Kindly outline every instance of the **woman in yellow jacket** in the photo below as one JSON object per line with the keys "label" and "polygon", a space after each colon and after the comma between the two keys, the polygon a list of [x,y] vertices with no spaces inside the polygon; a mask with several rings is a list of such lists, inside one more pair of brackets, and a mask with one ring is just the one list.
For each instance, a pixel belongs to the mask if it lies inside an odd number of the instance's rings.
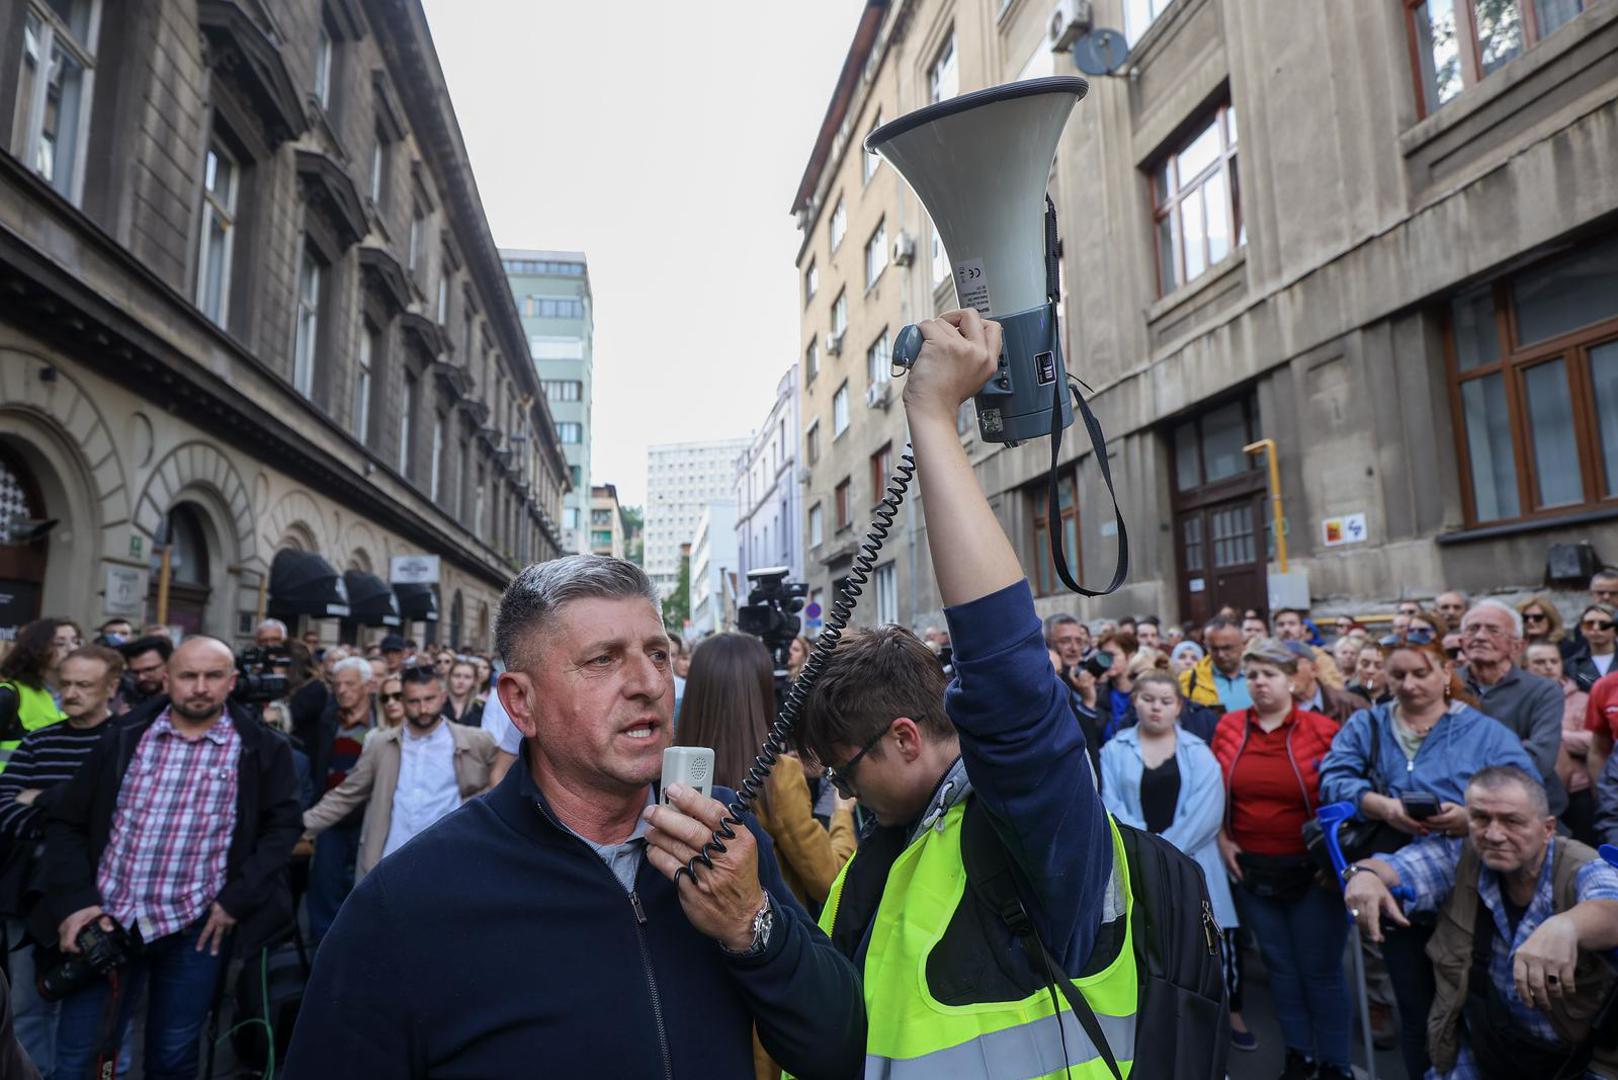
{"label": "woman in yellow jacket", "polygon": [[[675,742],[680,745],[709,747],[715,751],[714,783],[735,789],[742,784],[776,714],[772,657],[758,638],[738,633],[722,633],[701,641],[691,656]],[[797,758],[782,757],[752,807],[759,823],[771,837],[783,878],[798,900],[813,912],[823,904],[839,871],[856,848],[852,800],[839,800],[827,828],[817,820],[804,770]],[[780,1072],[755,1041],[755,1070],[758,1080],[776,1077]]]}
{"label": "woman in yellow jacket", "polygon": [[[54,697],[56,675],[62,659],[82,644],[82,633],[73,621],[57,618],[44,618],[26,624],[18,630],[15,640],[0,661],[0,733],[16,733],[17,725],[12,722],[13,711],[23,733],[31,732],[65,719]],[[20,744],[20,737],[0,740],[0,771],[4,770],[14,749]]]}

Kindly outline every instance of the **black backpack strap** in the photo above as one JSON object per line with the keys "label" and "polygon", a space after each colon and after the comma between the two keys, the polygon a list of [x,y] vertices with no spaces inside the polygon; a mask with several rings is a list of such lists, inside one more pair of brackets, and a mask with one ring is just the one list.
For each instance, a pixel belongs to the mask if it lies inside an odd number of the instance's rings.
{"label": "black backpack strap", "polygon": [[1066,976],[1064,970],[1039,935],[1017,891],[1010,855],[984,809],[974,799],[964,814],[962,842],[963,850],[973,851],[973,872],[968,874],[968,882],[980,902],[1001,919],[1022,946],[1034,970],[1043,971],[1047,985],[1064,996],[1089,1039],[1107,1065],[1115,1080],[1123,1080],[1121,1070],[1092,1007]]}
{"label": "black backpack strap", "polygon": [[1061,399],[1062,382],[1058,381],[1053,387],[1052,424],[1047,516],[1051,552],[1057,573],[1064,585],[1074,593],[1090,597],[1106,595],[1116,591],[1127,578],[1129,563],[1127,530],[1119,507],[1105,444],[1106,440],[1098,421],[1076,386],[1070,386],[1075,405],[1082,417],[1102,476],[1113,504],[1116,527],[1116,555],[1115,572],[1109,585],[1099,590],[1092,590],[1079,585],[1070,573],[1063,543],[1061,519],[1058,464],[1062,442]]}

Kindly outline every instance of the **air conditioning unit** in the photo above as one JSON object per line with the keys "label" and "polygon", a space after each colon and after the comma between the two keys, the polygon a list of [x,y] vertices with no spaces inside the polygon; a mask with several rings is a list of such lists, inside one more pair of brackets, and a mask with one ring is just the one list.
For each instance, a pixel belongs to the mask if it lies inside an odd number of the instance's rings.
{"label": "air conditioning unit", "polygon": [[914,262],[916,251],[915,239],[909,234],[901,231],[894,239],[892,249],[892,262],[896,265],[903,267],[909,266]]}
{"label": "air conditioning unit", "polygon": [[1047,43],[1052,52],[1068,52],[1079,36],[1093,27],[1093,12],[1090,0],[1057,0],[1047,23]]}
{"label": "air conditioning unit", "polygon": [[813,472],[808,466],[800,466],[797,471],[796,476],[797,481],[802,484],[808,484],[812,482]]}
{"label": "air conditioning unit", "polygon": [[843,341],[846,331],[838,331],[833,333],[829,333],[826,338],[826,349],[828,354],[832,356],[840,356],[842,351]]}
{"label": "air conditioning unit", "polygon": [[871,384],[867,389],[865,400],[868,408],[879,408],[886,409],[890,402],[890,382],[886,381]]}

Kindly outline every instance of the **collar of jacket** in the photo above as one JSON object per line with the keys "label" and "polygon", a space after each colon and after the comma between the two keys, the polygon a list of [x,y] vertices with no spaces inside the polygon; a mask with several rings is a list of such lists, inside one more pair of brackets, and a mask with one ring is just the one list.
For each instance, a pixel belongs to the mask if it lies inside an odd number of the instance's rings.
{"label": "collar of jacket", "polygon": [[971,783],[967,775],[964,759],[958,756],[936,785],[927,807],[914,827],[908,832],[907,843],[912,842],[927,829],[941,822],[949,809],[966,798],[972,790]]}
{"label": "collar of jacket", "polygon": [[[129,753],[140,738],[170,704],[167,694],[160,694],[120,717],[111,717],[105,722],[118,739],[128,738]],[[243,751],[256,751],[271,730],[235,702],[227,701],[225,708],[241,741]]]}
{"label": "collar of jacket", "polygon": [[1505,674],[1496,682],[1485,685],[1476,680],[1469,664],[1463,668],[1463,679],[1468,688],[1480,697],[1492,691],[1506,687],[1515,683],[1519,679],[1522,669],[1514,662],[1510,662]]}
{"label": "collar of jacket", "polygon": [[[517,758],[501,782],[485,798],[501,819],[519,833],[541,843],[578,843],[581,850],[588,851],[583,842],[557,818],[543,792],[533,780],[528,762],[529,748],[528,741],[524,739]],[[658,782],[652,784],[654,800],[657,796]],[[721,792],[716,788],[714,797],[720,797]]]}

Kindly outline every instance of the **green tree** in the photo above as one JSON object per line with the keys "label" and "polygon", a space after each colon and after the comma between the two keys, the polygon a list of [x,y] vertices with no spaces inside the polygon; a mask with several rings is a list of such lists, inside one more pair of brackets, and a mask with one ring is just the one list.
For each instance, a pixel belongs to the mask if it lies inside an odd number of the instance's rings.
{"label": "green tree", "polygon": [[625,538],[625,558],[638,566],[644,566],[644,513],[642,508],[637,506],[623,506],[620,510]]}
{"label": "green tree", "polygon": [[681,633],[685,622],[689,619],[690,571],[689,552],[683,552],[681,558],[677,588],[663,601],[663,617],[666,627],[676,633]]}

